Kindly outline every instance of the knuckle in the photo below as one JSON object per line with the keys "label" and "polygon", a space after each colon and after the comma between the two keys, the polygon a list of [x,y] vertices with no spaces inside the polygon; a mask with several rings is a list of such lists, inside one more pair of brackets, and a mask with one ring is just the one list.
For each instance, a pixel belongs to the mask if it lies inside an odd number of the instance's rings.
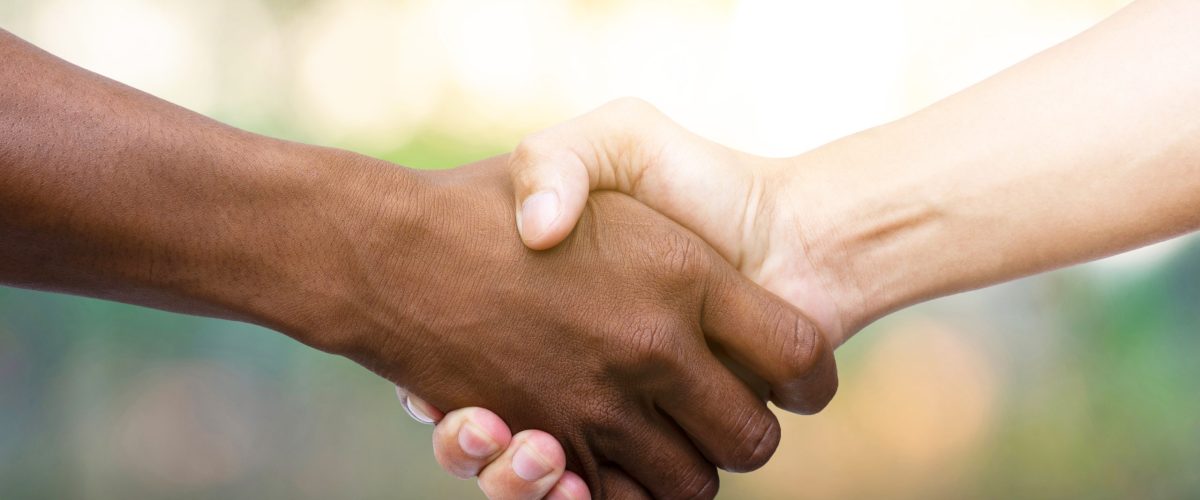
{"label": "knuckle", "polygon": [[514,155],[520,155],[524,156],[535,155],[543,150],[545,141],[544,132],[535,132],[524,137],[517,145],[514,150]]}
{"label": "knuckle", "polygon": [[511,179],[518,188],[527,188],[539,187],[554,178],[570,174],[571,170],[581,168],[586,163],[578,153],[580,137],[564,131],[550,129],[526,136],[509,155],[508,164]]}
{"label": "knuckle", "polygon": [[515,477],[515,473],[505,471],[505,473],[495,473],[487,471],[478,478],[478,486],[487,498],[492,499],[530,498],[530,490],[537,488],[534,484],[528,483]]}
{"label": "knuckle", "polygon": [[739,420],[739,428],[735,434],[735,444],[731,451],[726,464],[721,464],[722,468],[734,472],[748,472],[762,467],[773,455],[779,444],[781,433],[778,421],[770,411],[763,408],[756,408],[745,413]]}
{"label": "knuckle", "polygon": [[828,347],[821,332],[804,317],[797,315],[792,318],[777,322],[777,344],[782,346],[781,378],[773,383],[773,398],[780,407],[792,412],[804,414],[818,413],[827,406],[837,392],[838,386],[836,367],[828,365],[834,362],[828,351]]}
{"label": "knuckle", "polygon": [[695,239],[677,231],[663,239],[664,249],[663,257],[668,270],[674,275],[690,279],[694,279],[703,275],[707,270],[709,262],[707,253]]}
{"label": "knuckle", "polygon": [[625,341],[628,351],[627,358],[638,375],[647,375],[674,367],[679,356],[680,346],[679,334],[674,326],[674,321],[662,318],[645,319],[629,330]]}
{"label": "knuckle", "polygon": [[553,146],[545,132],[539,132],[527,136],[521,140],[510,155],[509,160],[510,166],[519,167],[526,167],[538,164],[541,161],[546,159],[553,152]]}
{"label": "knuckle", "polygon": [[669,498],[692,499],[711,499],[715,497],[719,489],[719,476],[714,468],[706,466],[694,466],[681,474],[682,481],[675,493]]}
{"label": "knuckle", "polygon": [[627,436],[630,423],[629,419],[625,417],[626,413],[620,404],[612,402],[603,402],[595,405],[589,418],[593,436],[600,439],[618,440]]}
{"label": "knuckle", "polygon": [[783,382],[792,382],[802,380],[812,372],[820,356],[821,341],[820,334],[809,321],[800,315],[785,313],[779,314],[774,324],[774,335],[777,345],[781,346],[782,362],[781,366]]}
{"label": "knuckle", "polygon": [[464,479],[476,476],[480,472],[482,465],[479,460],[464,455],[454,436],[443,433],[441,437],[434,440],[434,455],[435,459],[442,469],[457,478]]}
{"label": "knuckle", "polygon": [[830,378],[826,383],[814,388],[814,394],[812,397],[812,402],[806,410],[809,414],[821,412],[832,400],[836,394],[839,386],[836,370],[832,370]]}

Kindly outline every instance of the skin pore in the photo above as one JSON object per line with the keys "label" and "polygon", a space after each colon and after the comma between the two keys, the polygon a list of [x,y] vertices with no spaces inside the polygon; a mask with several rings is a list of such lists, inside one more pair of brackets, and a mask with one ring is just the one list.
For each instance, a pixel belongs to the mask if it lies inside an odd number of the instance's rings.
{"label": "skin pore", "polygon": [[[728,149],[684,130],[647,104],[625,99],[526,138],[512,158],[515,205],[523,239],[532,248],[551,248],[569,232],[589,191],[614,190],[626,193],[696,232],[748,277],[796,305],[818,324],[833,345],[839,345],[877,318],[912,304],[1122,252],[1200,229],[1200,54],[1200,3],[1183,0],[1140,0],[1082,34],[910,116],[843,139],[793,158],[764,158]],[[496,498],[539,498],[547,490],[492,484],[489,462],[462,456],[461,461],[483,471],[481,486]],[[494,414],[476,408],[470,413],[450,413],[443,422],[480,421],[503,428]],[[439,455],[450,455],[453,441],[435,440]]]}

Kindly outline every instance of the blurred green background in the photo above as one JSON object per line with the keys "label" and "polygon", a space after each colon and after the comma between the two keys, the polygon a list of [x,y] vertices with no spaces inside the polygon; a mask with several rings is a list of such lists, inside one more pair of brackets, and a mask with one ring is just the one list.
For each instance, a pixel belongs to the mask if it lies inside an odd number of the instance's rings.
{"label": "blurred green background", "polygon": [[[0,4],[0,25],[82,66],[240,127],[280,137],[352,149],[420,168],[447,167],[506,151],[524,135],[623,95],[641,96],[705,136],[758,154],[787,155],[918,109],[1101,20],[1127,2],[1098,0],[684,1],[524,0],[520,1],[230,0],[8,0]],[[843,388],[827,411],[814,417],[783,416],[784,440],[775,459],[760,472],[723,476],[724,498],[1194,498],[1200,496],[1200,340],[1200,246],[1187,237],[1118,257],[912,308],[872,326],[839,351]],[[242,324],[176,315],[87,299],[0,288],[0,498],[479,498],[472,481],[456,481],[436,468],[429,449],[430,429],[407,419],[386,382],[345,360],[315,352],[275,333]]]}

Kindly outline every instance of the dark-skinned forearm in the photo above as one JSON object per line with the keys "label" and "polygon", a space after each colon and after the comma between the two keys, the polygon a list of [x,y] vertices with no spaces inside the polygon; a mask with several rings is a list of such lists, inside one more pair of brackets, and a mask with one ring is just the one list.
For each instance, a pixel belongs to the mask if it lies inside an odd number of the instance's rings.
{"label": "dark-skinned forearm", "polygon": [[[566,443],[572,467],[600,487],[625,470],[639,483],[658,496],[709,498],[717,488],[715,464],[734,471],[760,467],[778,446],[778,423],[759,396],[709,351],[709,338],[772,387],[772,397],[783,407],[808,413],[824,407],[836,388],[836,364],[817,330],[793,307],[744,279],[696,236],[629,198],[609,194],[588,205],[573,236],[552,251],[534,252],[524,246],[512,225],[507,163],[502,156],[450,171],[420,174],[355,154],[282,142],[235,130],[69,65],[6,34],[0,41],[0,152],[0,283],[94,296],[166,309],[250,321],[281,331],[315,347],[347,357],[442,408],[489,406],[518,428],[544,428]],[[743,341],[742,331],[767,332],[770,344]]]}
{"label": "dark-skinned forearm", "polygon": [[[403,171],[354,154],[279,141],[238,130],[66,63],[5,32],[0,35],[0,164],[0,284],[77,294],[177,311],[260,323],[298,336],[318,313],[312,304],[335,293],[343,260],[331,256],[344,251],[356,217],[348,211],[370,209],[351,202],[377,174],[402,181]],[[300,338],[309,344],[324,344],[321,338]]]}

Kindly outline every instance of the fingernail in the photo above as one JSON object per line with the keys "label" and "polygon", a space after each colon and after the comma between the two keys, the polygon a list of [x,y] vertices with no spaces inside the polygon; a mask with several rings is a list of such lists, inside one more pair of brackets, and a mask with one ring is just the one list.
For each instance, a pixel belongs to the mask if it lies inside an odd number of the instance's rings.
{"label": "fingernail", "polygon": [[560,484],[556,485],[552,490],[545,498],[544,500],[579,500],[572,493],[562,486],[560,481]]}
{"label": "fingernail", "polygon": [[541,454],[529,443],[524,443],[513,456],[512,463],[512,467],[515,473],[524,480],[532,482],[541,479],[551,472],[552,468]]}
{"label": "fingernail", "polygon": [[559,197],[555,191],[540,191],[524,199],[521,211],[518,215],[518,229],[523,239],[532,239],[537,238],[544,234],[557,219],[561,211]]}
{"label": "fingernail", "polygon": [[403,400],[403,405],[407,413],[415,420],[424,424],[431,424],[435,423],[434,418],[413,402],[411,398],[405,397]]}
{"label": "fingernail", "polygon": [[478,426],[471,422],[465,422],[460,431],[458,437],[459,444],[463,451],[472,456],[478,458],[485,458],[491,456],[499,449],[499,445]]}
{"label": "fingernail", "polygon": [[431,424],[435,423],[435,419],[424,409],[415,404],[405,389],[401,388],[400,386],[396,386],[395,391],[397,396],[402,403],[402,406],[411,418],[420,423],[427,424]]}
{"label": "fingernail", "polygon": [[444,413],[420,397],[409,394],[408,400],[413,409],[419,414],[426,416],[435,424],[441,421],[444,417]]}

